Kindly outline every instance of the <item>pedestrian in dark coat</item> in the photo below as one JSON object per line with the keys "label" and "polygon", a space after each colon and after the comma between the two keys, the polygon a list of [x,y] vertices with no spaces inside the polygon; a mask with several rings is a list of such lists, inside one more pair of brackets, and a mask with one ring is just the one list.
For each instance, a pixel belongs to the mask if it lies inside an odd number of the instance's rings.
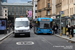
{"label": "pedestrian in dark coat", "polygon": [[55,30],[54,27],[55,25],[52,26],[53,34],[55,34]]}
{"label": "pedestrian in dark coat", "polygon": [[58,26],[57,23],[54,27],[54,30],[57,35]]}
{"label": "pedestrian in dark coat", "polygon": [[74,24],[74,28],[73,31],[75,35],[75,26]]}
{"label": "pedestrian in dark coat", "polygon": [[68,29],[69,34],[70,36],[70,31],[71,27],[69,22]]}
{"label": "pedestrian in dark coat", "polygon": [[30,22],[30,30],[32,28],[32,24]]}
{"label": "pedestrian in dark coat", "polygon": [[73,32],[74,27],[72,25],[71,27],[71,33],[72,37],[74,37],[74,33]]}

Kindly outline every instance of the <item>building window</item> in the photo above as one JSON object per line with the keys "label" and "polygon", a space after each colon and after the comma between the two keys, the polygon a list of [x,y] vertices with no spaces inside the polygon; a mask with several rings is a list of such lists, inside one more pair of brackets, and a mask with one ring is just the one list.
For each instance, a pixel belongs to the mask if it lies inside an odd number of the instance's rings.
{"label": "building window", "polygon": [[4,15],[7,16],[7,14]]}
{"label": "building window", "polygon": [[50,8],[50,3],[48,3],[48,8]]}
{"label": "building window", "polygon": [[34,6],[37,7],[37,5]]}
{"label": "building window", "polygon": [[47,11],[47,15],[50,15],[50,11],[48,9]]}
{"label": "building window", "polygon": [[37,10],[35,10],[35,13],[37,13]]}
{"label": "building window", "polygon": [[4,11],[7,12],[7,10]]}

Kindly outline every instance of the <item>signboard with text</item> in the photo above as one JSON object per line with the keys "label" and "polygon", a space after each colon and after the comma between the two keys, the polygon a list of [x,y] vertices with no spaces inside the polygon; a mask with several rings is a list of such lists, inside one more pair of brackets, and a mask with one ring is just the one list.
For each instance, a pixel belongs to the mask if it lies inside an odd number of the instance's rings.
{"label": "signboard with text", "polygon": [[28,17],[32,17],[32,11],[27,12],[29,13],[28,16]]}
{"label": "signboard with text", "polygon": [[6,30],[6,20],[0,20],[0,30]]}
{"label": "signboard with text", "polygon": [[60,14],[63,18],[64,14],[64,11],[60,11]]}

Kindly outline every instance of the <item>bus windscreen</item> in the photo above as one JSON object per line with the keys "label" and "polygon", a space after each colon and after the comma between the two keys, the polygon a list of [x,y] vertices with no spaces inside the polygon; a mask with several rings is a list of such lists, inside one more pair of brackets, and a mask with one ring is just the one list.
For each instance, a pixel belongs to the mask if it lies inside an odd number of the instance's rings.
{"label": "bus windscreen", "polygon": [[42,28],[47,28],[45,29],[50,28],[50,22],[40,22],[40,23],[39,27]]}

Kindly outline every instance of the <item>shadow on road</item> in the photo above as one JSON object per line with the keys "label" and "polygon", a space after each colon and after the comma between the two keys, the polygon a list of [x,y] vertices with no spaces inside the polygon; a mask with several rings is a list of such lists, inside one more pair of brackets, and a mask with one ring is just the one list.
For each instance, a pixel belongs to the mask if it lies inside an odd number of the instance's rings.
{"label": "shadow on road", "polygon": [[17,36],[15,37],[14,35],[14,38],[31,38],[29,37],[21,36]]}
{"label": "shadow on road", "polygon": [[46,34],[40,33],[42,34],[35,34],[38,35],[51,35],[52,37],[52,34]]}

